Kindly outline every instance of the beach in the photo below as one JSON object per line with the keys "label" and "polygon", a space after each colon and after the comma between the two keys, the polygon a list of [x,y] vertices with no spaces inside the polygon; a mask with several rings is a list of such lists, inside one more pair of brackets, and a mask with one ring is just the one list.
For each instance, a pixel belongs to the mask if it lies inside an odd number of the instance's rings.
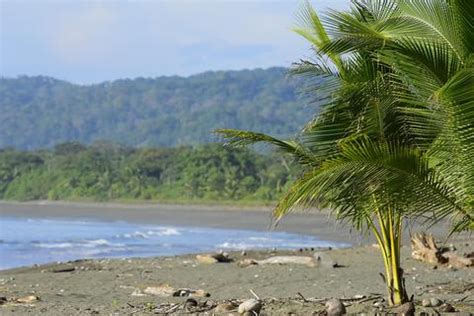
{"label": "beach", "polygon": [[[0,308],[0,315],[130,315],[154,314],[171,310],[177,313],[192,313],[192,308],[185,310],[185,303],[190,297],[173,297],[146,293],[146,288],[159,288],[165,286],[176,289],[198,289],[209,293],[210,297],[194,297],[199,306],[209,306],[230,301],[239,302],[253,297],[252,290],[264,301],[261,315],[309,315],[324,310],[324,300],[333,297],[344,299],[348,313],[390,312],[382,298],[386,295],[385,286],[379,274],[383,272],[383,263],[379,251],[371,241],[350,230],[347,226],[335,225],[326,213],[316,214],[292,214],[282,221],[276,230],[315,235],[323,239],[350,243],[353,247],[337,249],[312,249],[241,251],[228,252],[231,262],[207,264],[199,261],[194,254],[145,258],[103,259],[78,260],[17,268],[0,271],[0,296],[5,298]],[[37,202],[33,203],[11,203],[1,202],[0,207],[2,216],[15,216],[50,218],[96,218],[146,223],[153,222],[168,225],[186,224],[199,227],[266,230],[270,221],[269,208],[237,208],[225,206],[135,205]],[[436,308],[421,306],[421,299],[434,298],[448,302],[459,312],[466,315],[473,311],[474,268],[457,269],[444,266],[436,267],[411,259],[409,243],[402,247],[402,264],[409,295],[414,295],[417,312],[424,311],[433,314]],[[298,264],[273,264],[241,266],[242,260],[251,259],[259,260],[279,256],[296,256],[313,257],[316,253],[338,264],[310,266]],[[461,254],[472,251],[472,237],[460,234],[446,241]],[[30,296],[35,297],[32,301],[19,303],[17,299]],[[436,228],[438,240],[443,237],[442,228]],[[207,313],[212,315],[214,309],[209,309]]]}

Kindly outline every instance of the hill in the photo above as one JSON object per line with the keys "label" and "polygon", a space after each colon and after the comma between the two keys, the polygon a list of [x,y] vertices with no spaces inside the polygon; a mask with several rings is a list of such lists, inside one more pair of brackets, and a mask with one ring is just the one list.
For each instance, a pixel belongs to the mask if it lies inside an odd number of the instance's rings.
{"label": "hill", "polygon": [[0,78],[0,147],[14,147],[20,149],[50,148],[61,142],[74,141],[90,144],[97,140],[106,140],[137,147],[150,146],[168,147],[182,145],[205,143],[215,140],[211,130],[223,127],[255,130],[280,136],[292,135],[318,110],[301,99],[302,81],[297,78],[289,78],[285,67],[253,70],[208,72],[188,77],[169,77],[126,79],[90,85],[78,85],[48,77],[39,76],[35,77]]}

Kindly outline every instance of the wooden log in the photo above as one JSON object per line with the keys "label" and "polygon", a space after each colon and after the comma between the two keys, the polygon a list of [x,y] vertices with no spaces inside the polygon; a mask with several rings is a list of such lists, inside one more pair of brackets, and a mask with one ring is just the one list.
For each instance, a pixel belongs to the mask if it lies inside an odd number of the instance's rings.
{"label": "wooden log", "polygon": [[449,251],[442,254],[442,257],[447,259],[448,260],[448,264],[456,268],[464,268],[474,266],[474,258],[470,257],[462,257],[453,252]]}
{"label": "wooden log", "polygon": [[412,251],[412,257],[417,260],[425,262],[430,264],[437,265],[446,263],[449,259],[443,258],[441,250],[437,246],[432,235],[427,235],[424,233],[420,233],[418,234],[414,234],[411,239]]}
{"label": "wooden log", "polygon": [[474,266],[474,258],[470,254],[463,256],[459,255],[445,247],[441,248],[437,246],[432,235],[428,235],[424,233],[414,234],[411,240],[412,248],[412,257],[417,260],[435,265],[449,265],[456,268],[464,268]]}

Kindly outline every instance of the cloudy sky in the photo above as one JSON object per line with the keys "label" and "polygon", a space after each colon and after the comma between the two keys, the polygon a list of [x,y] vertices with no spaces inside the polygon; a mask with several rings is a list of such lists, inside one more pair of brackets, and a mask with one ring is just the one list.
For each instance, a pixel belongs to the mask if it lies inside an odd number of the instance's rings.
{"label": "cloudy sky", "polygon": [[[164,75],[189,75],[208,70],[238,69],[289,65],[294,61],[309,54],[308,44],[290,30],[296,23],[296,13],[304,0],[262,0],[258,1],[242,0],[238,1],[222,0],[152,0],[146,1],[128,0],[89,1],[71,0],[0,0],[0,72],[2,76],[12,77],[23,74],[30,75],[46,75],[79,83],[91,83],[120,78],[153,77]],[[314,0],[312,5],[321,10],[329,8],[339,9],[349,7],[349,0]]]}

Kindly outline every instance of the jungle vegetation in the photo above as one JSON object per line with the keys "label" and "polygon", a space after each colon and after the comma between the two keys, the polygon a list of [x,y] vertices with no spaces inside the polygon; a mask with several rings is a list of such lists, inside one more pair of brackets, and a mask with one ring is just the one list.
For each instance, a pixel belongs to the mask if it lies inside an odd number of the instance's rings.
{"label": "jungle vegetation", "polygon": [[200,202],[211,203],[231,201],[235,203],[262,204],[274,202],[287,187],[291,179],[294,179],[297,169],[291,167],[291,160],[270,154],[261,154],[248,150],[224,148],[217,144],[212,144],[171,148],[133,148],[116,145],[110,142],[98,141],[88,146],[75,142],[62,143],[49,150],[21,151],[10,148],[0,150],[0,199],[24,201],[29,200],[78,200],[101,201],[143,201],[186,202],[193,203]]}

